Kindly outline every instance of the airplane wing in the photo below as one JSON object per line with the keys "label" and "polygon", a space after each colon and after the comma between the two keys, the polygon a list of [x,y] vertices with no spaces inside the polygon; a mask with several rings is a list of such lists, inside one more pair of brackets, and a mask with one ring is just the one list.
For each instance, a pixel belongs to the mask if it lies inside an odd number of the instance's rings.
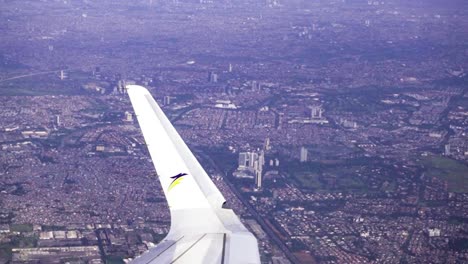
{"label": "airplane wing", "polygon": [[243,225],[231,209],[223,208],[225,201],[224,197],[211,180],[146,88],[135,85],[127,85],[127,90],[154,165],[168,203],[171,217],[171,228],[165,239],[155,247],[130,262],[134,264],[163,263],[223,263],[227,264],[240,263],[260,263],[258,247],[256,238]]}

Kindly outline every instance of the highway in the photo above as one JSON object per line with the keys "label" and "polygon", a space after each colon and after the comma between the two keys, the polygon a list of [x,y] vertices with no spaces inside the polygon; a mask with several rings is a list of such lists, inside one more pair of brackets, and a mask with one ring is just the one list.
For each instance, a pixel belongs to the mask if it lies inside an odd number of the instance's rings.
{"label": "highway", "polygon": [[227,176],[219,166],[206,154],[201,152],[196,152],[199,154],[207,161],[211,163],[214,168],[224,175],[224,180],[231,190],[244,205],[248,211],[258,223],[262,228],[268,236],[281,250],[285,255],[293,264],[300,263],[300,262],[297,258],[288,248],[283,242],[265,221],[263,216],[260,215],[255,209],[241,194],[229,180]]}
{"label": "highway", "polygon": [[0,83],[11,80],[19,79],[23,78],[28,77],[39,75],[42,75],[52,73],[57,73],[61,71],[59,70],[55,70],[53,71],[49,71],[34,73],[30,74],[20,75],[4,79],[0,80]]}

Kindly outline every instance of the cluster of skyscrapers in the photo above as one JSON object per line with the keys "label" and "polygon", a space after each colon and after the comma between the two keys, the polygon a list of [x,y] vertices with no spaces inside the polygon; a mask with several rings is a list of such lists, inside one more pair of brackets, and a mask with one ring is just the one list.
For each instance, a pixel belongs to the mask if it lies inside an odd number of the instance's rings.
{"label": "cluster of skyscrapers", "polygon": [[239,170],[248,170],[253,171],[254,175],[255,183],[255,187],[259,190],[262,186],[262,179],[263,167],[265,164],[265,155],[263,150],[259,150],[261,151],[241,152],[239,154]]}

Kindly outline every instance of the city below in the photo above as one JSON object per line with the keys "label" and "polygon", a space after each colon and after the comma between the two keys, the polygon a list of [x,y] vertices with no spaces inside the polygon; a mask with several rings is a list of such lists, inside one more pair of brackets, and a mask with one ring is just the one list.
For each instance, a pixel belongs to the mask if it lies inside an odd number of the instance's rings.
{"label": "city below", "polygon": [[468,3],[460,0],[401,1],[347,0],[163,0],[114,1],[66,0],[18,1],[0,0],[0,208],[0,264],[78,263],[125,263],[148,250],[164,238],[170,227],[169,209],[125,88],[129,84],[143,85],[149,90],[226,199],[229,205],[258,240],[262,263],[468,263]]}

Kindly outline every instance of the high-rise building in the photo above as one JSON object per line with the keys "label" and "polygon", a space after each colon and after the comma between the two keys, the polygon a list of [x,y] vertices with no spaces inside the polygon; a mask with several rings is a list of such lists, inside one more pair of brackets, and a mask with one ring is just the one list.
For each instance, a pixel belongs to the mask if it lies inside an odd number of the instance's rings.
{"label": "high-rise building", "polygon": [[258,170],[255,173],[255,186],[257,189],[261,189],[262,187],[262,171]]}
{"label": "high-rise building", "polygon": [[264,144],[264,150],[270,150],[271,149],[270,144],[270,139],[268,138],[266,138]]}
{"label": "high-rise building", "polygon": [[261,150],[259,155],[258,156],[259,165],[258,169],[261,170],[262,170],[265,163],[265,155],[263,150]]}
{"label": "high-rise building", "polygon": [[214,83],[218,82],[218,75],[214,72],[210,72],[209,77],[209,82]]}
{"label": "high-rise building", "polygon": [[250,152],[249,155],[250,153],[249,162],[249,167],[256,169],[256,167],[258,163],[254,162],[258,160],[258,154],[255,152]]}
{"label": "high-rise building", "polygon": [[279,113],[278,116],[278,122],[276,127],[277,129],[281,129],[282,127],[284,113]]}
{"label": "high-rise building", "polygon": [[233,71],[233,67],[231,63],[230,63],[228,68],[228,72],[231,73]]}
{"label": "high-rise building", "polygon": [[251,88],[253,91],[259,90],[258,89],[258,85],[257,81],[252,81]]}
{"label": "high-rise building", "polygon": [[239,156],[238,165],[240,169],[242,169],[246,168],[248,165],[250,155],[249,154],[251,153],[245,152],[241,152],[240,154],[239,152]]}
{"label": "high-rise building", "polygon": [[317,29],[317,24],[313,23],[315,24],[312,24],[312,31],[316,31]]}
{"label": "high-rise building", "polygon": [[311,119],[321,119],[322,117],[323,109],[319,106],[312,106],[311,109]]}
{"label": "high-rise building", "polygon": [[258,160],[255,161],[255,168],[256,166],[255,173],[255,185],[257,189],[260,189],[262,186],[263,164],[264,166],[265,162],[264,151],[262,150],[258,156]]}
{"label": "high-rise building", "polygon": [[59,127],[61,123],[60,122],[60,115],[56,115],[56,119],[55,122],[57,127]]}
{"label": "high-rise building", "polygon": [[238,169],[241,170],[246,170],[252,172],[253,172],[255,181],[255,188],[260,189],[262,186],[263,167],[265,164],[265,155],[263,150],[259,151],[245,152],[240,152],[239,154],[238,165]]}
{"label": "high-rise building", "polygon": [[125,90],[126,84],[125,80],[119,80],[117,85],[117,89],[119,93],[125,93]]}
{"label": "high-rise building", "polygon": [[164,103],[163,101],[164,105],[169,105],[171,102],[171,97],[169,96],[164,96]]}
{"label": "high-rise building", "polygon": [[446,144],[445,147],[445,155],[447,156],[451,155],[451,153],[450,144]]}
{"label": "high-rise building", "polygon": [[365,23],[366,27],[369,27],[371,24],[371,20],[367,19],[366,21],[365,19]]}
{"label": "high-rise building", "polygon": [[301,147],[300,154],[300,162],[307,162],[308,151],[307,148],[303,147]]}
{"label": "high-rise building", "polygon": [[60,79],[63,80],[67,77],[64,70],[61,70],[60,73]]}

